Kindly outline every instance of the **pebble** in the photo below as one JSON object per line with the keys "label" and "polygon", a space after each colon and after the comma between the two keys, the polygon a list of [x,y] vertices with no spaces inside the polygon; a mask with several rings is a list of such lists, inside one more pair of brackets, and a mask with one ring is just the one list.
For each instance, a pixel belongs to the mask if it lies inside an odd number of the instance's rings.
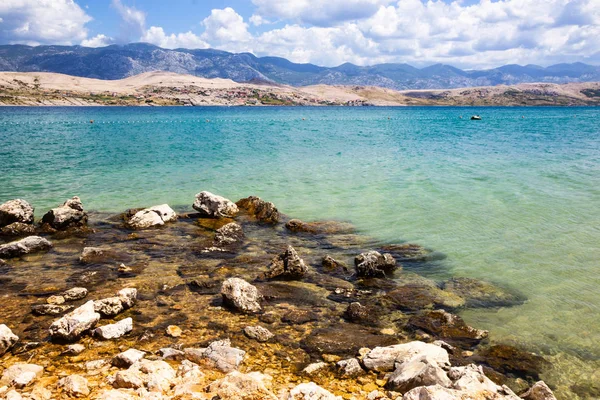
{"label": "pebble", "polygon": [[166,329],[166,334],[171,337],[176,338],[181,336],[182,334],[182,329],[179,327],[175,325],[169,325]]}

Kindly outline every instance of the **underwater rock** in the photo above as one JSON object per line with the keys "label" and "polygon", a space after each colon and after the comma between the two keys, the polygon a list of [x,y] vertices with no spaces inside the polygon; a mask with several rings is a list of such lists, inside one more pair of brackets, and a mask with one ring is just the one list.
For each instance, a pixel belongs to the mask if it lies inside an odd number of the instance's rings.
{"label": "underwater rock", "polygon": [[43,367],[35,364],[19,363],[11,366],[5,369],[0,380],[0,387],[5,385],[8,386],[14,386],[18,388],[24,388],[43,375],[44,369]]}
{"label": "underwater rock", "polygon": [[449,356],[447,351],[439,346],[418,341],[414,341],[408,343],[398,344],[385,347],[378,347],[374,348],[367,353],[363,359],[363,364],[367,369],[377,371],[390,371],[394,370],[396,363],[402,364],[416,358],[426,357],[431,360],[435,361],[437,365],[443,368],[450,366]]}
{"label": "underwater rock", "polygon": [[376,251],[369,251],[361,254],[355,257],[355,267],[357,276],[362,277],[377,277],[384,278],[388,274],[397,269],[396,262],[394,258],[389,254],[383,254],[383,255]]}
{"label": "underwater rock", "polygon": [[39,315],[59,315],[64,313],[74,308],[74,306],[68,305],[46,304],[42,304],[38,305],[32,305],[32,313]]}
{"label": "underwater rock", "polygon": [[122,312],[125,308],[120,298],[118,297],[109,297],[111,298],[106,298],[99,300],[94,301],[94,310],[99,313],[104,317],[110,317],[115,316]]}
{"label": "underwater rock", "polygon": [[298,325],[313,321],[319,320],[319,315],[311,311],[298,309],[294,309],[296,310],[291,310],[282,317],[281,321],[295,325]]}
{"label": "underwater rock", "polygon": [[261,222],[265,223],[274,224],[278,223],[280,219],[280,213],[273,203],[265,201],[255,196],[251,196],[235,202],[239,208],[241,208]]}
{"label": "underwater rock", "polygon": [[285,224],[288,230],[295,233],[324,234],[342,234],[351,233],[354,231],[354,227],[350,224],[336,221],[330,221],[304,222],[298,219],[292,219]]}
{"label": "underwater rock", "polygon": [[306,275],[308,268],[302,258],[300,258],[296,251],[292,246],[288,246],[286,251],[274,258],[269,266],[269,270],[263,274],[263,279],[278,279],[297,280],[301,279]]}
{"label": "underwater rock", "polygon": [[27,224],[33,224],[34,218],[34,209],[27,201],[20,199],[13,199],[15,200],[10,200],[0,205],[0,227],[4,227],[16,222]]}
{"label": "underwater rock", "polygon": [[[397,260],[401,262],[430,261],[433,255],[431,251],[419,245],[415,244],[410,244],[407,243],[403,244],[391,244],[380,247],[380,250],[383,252],[389,253]],[[444,258],[439,256],[436,259]]]}
{"label": "underwater rock", "polygon": [[413,284],[408,284],[397,288],[387,293],[385,297],[385,301],[391,303],[391,305],[403,311],[416,311],[429,308],[439,308],[454,309],[464,306],[466,300],[452,293],[444,291],[438,288],[427,285]]}
{"label": "underwater rock", "polygon": [[528,391],[521,395],[521,398],[528,400],[557,400],[550,388],[546,385],[544,381],[537,381]]}
{"label": "underwater rock", "polygon": [[232,371],[222,378],[211,383],[208,388],[208,392],[213,398],[226,399],[237,399],[276,400],[279,398],[267,389],[271,386],[272,377],[257,372],[253,372],[246,374],[236,371]]}
{"label": "underwater rock", "polygon": [[117,367],[122,368],[127,368],[137,362],[141,360],[146,356],[146,352],[142,351],[132,348],[129,349],[114,356],[112,360],[111,359],[111,364]]}
{"label": "underwater rock", "polygon": [[101,315],[94,311],[94,301],[91,300],[58,320],[53,322],[49,329],[50,334],[53,339],[60,339],[70,341],[76,340],[85,332],[94,327],[99,320]]}
{"label": "underwater rock", "polygon": [[227,305],[245,313],[256,313],[261,311],[260,302],[261,296],[256,287],[239,278],[229,278],[222,283],[221,290],[221,294],[223,298],[223,302]]}
{"label": "underwater rock", "polygon": [[364,373],[365,372],[360,365],[360,362],[355,358],[348,359],[342,360],[336,363],[337,366],[341,373],[343,377],[355,377]]}
{"label": "underwater rock", "polygon": [[132,318],[126,318],[118,322],[98,327],[92,331],[94,335],[103,339],[108,340],[118,338],[132,331],[133,329]]}
{"label": "underwater rock", "polygon": [[360,348],[366,347],[373,348],[379,346],[386,346],[398,343],[398,339],[388,335],[382,335],[375,331],[358,325],[352,324],[339,323],[338,325],[328,328],[322,328],[313,330],[309,336],[304,338],[300,343],[302,348],[311,355],[320,356],[323,354],[330,354],[342,356],[352,357],[357,353]]}
{"label": "underwater rock", "polygon": [[74,287],[63,292],[61,295],[65,300],[66,301],[73,301],[82,299],[86,297],[88,293],[88,289],[81,287]]}
{"label": "underwater rock", "polygon": [[367,307],[363,306],[358,302],[353,302],[348,305],[345,313],[345,317],[350,321],[355,322],[363,321],[369,318],[369,313]]}
{"label": "underwater rock", "polygon": [[511,345],[494,345],[480,351],[472,358],[473,361],[486,364],[498,372],[505,374],[514,374],[520,377],[528,377],[539,380],[539,372],[549,364],[543,357],[524,351],[512,346]]}
{"label": "underwater rock", "polygon": [[508,307],[522,304],[526,299],[523,295],[503,289],[487,282],[476,279],[459,277],[451,279],[445,282],[443,287],[445,291],[455,294],[465,299],[467,307],[477,308],[478,307]]}
{"label": "underwater rock", "polygon": [[39,236],[30,236],[23,239],[5,244],[0,246],[0,257],[8,258],[12,258],[36,252],[45,251],[49,250],[52,246],[51,242]]}
{"label": "underwater rock", "polygon": [[237,348],[231,347],[230,339],[228,339],[211,342],[207,348],[187,348],[184,350],[185,356],[188,360],[198,364],[207,363],[211,366],[223,372],[227,373],[237,369],[245,356],[246,352]]}
{"label": "underwater rock", "polygon": [[20,222],[14,222],[0,229],[0,236],[24,236],[33,235],[37,232],[33,225]]}
{"label": "underwater rock", "polygon": [[412,316],[409,320],[407,326],[409,329],[422,330],[430,334],[451,344],[458,345],[475,346],[482,340],[488,337],[488,331],[473,328],[467,325],[461,317],[447,312],[443,310],[435,310]]}
{"label": "underwater rock", "polygon": [[246,326],[243,330],[246,336],[259,342],[266,342],[275,336],[272,333],[267,329],[261,326]]}
{"label": "underwater rock", "polygon": [[302,383],[293,388],[290,392],[286,400],[342,400],[342,396],[336,396],[321,387],[317,385],[313,382],[307,383]]}
{"label": "underwater rock", "polygon": [[201,215],[212,218],[233,217],[239,212],[237,205],[231,201],[223,197],[207,191],[203,191],[195,195],[195,201],[192,207],[196,210],[200,212]]}
{"label": "underwater rock", "polygon": [[144,229],[156,226],[161,226],[168,222],[177,220],[177,215],[166,203],[161,205],[154,206],[142,210],[135,213],[127,223],[128,226],[134,229]]}
{"label": "underwater rock", "polygon": [[244,235],[242,228],[240,225],[234,222],[231,222],[217,229],[214,240],[214,246],[219,247],[224,247],[239,244],[243,241]]}
{"label": "underwater rock", "polygon": [[388,389],[401,392],[406,392],[416,387],[422,386],[439,385],[446,387],[450,386],[451,382],[446,373],[437,363],[434,359],[425,355],[413,358],[399,365],[390,376],[386,385]]}
{"label": "underwater rock", "polygon": [[348,269],[348,268],[346,264],[337,260],[332,257],[328,255],[325,255],[322,260],[322,267],[330,271],[340,269],[347,273]]}
{"label": "underwater rock", "polygon": [[70,396],[77,397],[84,397],[88,396],[90,392],[87,379],[79,375],[70,375],[59,380],[58,387],[63,389],[64,393]]}
{"label": "underwater rock", "polygon": [[4,324],[0,324],[0,356],[4,355],[8,350],[18,342],[19,338],[18,336],[14,334],[10,328]]}
{"label": "underwater rock", "polygon": [[79,227],[87,224],[88,216],[84,210],[83,205],[79,197],[75,196],[68,200],[61,206],[50,210],[42,218],[42,223],[47,224],[54,229],[61,230],[71,227]]}

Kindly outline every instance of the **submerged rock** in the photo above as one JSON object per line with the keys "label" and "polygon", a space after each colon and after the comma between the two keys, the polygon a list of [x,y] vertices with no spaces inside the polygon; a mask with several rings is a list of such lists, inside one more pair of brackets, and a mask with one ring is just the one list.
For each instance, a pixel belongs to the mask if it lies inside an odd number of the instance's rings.
{"label": "submerged rock", "polygon": [[350,321],[355,322],[365,321],[365,320],[369,319],[369,313],[367,307],[363,306],[358,302],[353,302],[348,305],[345,313],[345,317]]}
{"label": "submerged rock", "polygon": [[207,363],[211,366],[223,372],[230,372],[238,368],[246,353],[245,351],[232,347],[229,339],[212,342],[207,348],[187,348],[184,350],[186,359],[195,363]]}
{"label": "submerged rock", "polygon": [[0,356],[4,355],[10,348],[16,344],[19,339],[18,335],[15,335],[9,327],[4,324],[0,324]]}
{"label": "submerged rock", "polygon": [[52,209],[45,214],[42,219],[42,223],[47,224],[54,229],[61,230],[71,227],[87,225],[88,215],[83,209],[83,205],[79,197],[75,196],[74,197],[66,201],[62,206]]}
{"label": "submerged rock", "polygon": [[199,211],[201,215],[212,218],[233,217],[239,212],[237,205],[231,201],[223,197],[207,191],[203,191],[195,195],[196,197],[193,207],[195,210]]}
{"label": "submerged rock", "polygon": [[382,335],[372,330],[353,324],[340,323],[336,327],[316,329],[312,331],[310,335],[303,339],[300,344],[303,349],[310,354],[315,356],[319,356],[323,354],[330,354],[349,357],[356,355],[359,349],[365,347],[373,348],[379,346],[386,346],[398,343],[398,339],[388,335]]}
{"label": "submerged rock", "polygon": [[354,227],[348,223],[333,221],[304,222],[298,219],[292,219],[285,224],[286,228],[292,232],[298,233],[321,234],[340,234],[351,233],[354,231]]}
{"label": "submerged rock", "polygon": [[381,251],[392,254],[394,258],[402,262],[429,261],[432,259],[444,259],[439,253],[437,255],[429,250],[417,244],[412,244],[406,243],[404,244],[391,244],[380,247]]}
{"label": "submerged rock", "polygon": [[387,293],[385,297],[385,301],[391,303],[389,304],[403,311],[416,311],[429,308],[439,308],[454,309],[464,306],[465,302],[464,299],[452,293],[440,289],[434,286],[417,284],[408,284],[397,288]]}
{"label": "submerged rock", "polygon": [[280,213],[273,203],[265,201],[255,196],[250,196],[236,202],[236,205],[241,208],[261,222],[265,223],[274,224],[278,223],[280,219]]}
{"label": "submerged rock", "polygon": [[535,379],[539,379],[539,374],[542,369],[548,365],[547,361],[542,357],[519,349],[509,345],[495,345],[482,350],[473,357],[474,361],[485,363],[498,372],[505,374],[514,374],[521,377],[529,377]]}
{"label": "submerged rock", "polygon": [[302,258],[300,258],[296,251],[292,246],[288,246],[286,251],[274,258],[269,266],[269,270],[262,276],[266,279],[279,279],[298,280],[303,278],[309,270]]}
{"label": "submerged rock", "polygon": [[556,398],[551,390],[544,381],[538,381],[525,393],[520,396],[526,400],[556,400]]}
{"label": "submerged rock", "polygon": [[85,332],[93,328],[100,318],[100,314],[94,311],[94,301],[88,301],[88,302],[56,321],[52,323],[49,329],[50,335],[53,339],[60,339],[70,341],[76,340]]}
{"label": "submerged rock", "polygon": [[51,242],[39,236],[30,236],[23,239],[5,244],[0,246],[0,257],[7,258],[12,258],[21,256],[32,253],[49,250],[52,246]]}
{"label": "submerged rock", "polygon": [[370,252],[362,253],[355,258],[355,267],[357,276],[362,277],[377,277],[384,278],[388,274],[397,269],[396,262],[394,258],[389,254],[383,254],[383,255],[376,251],[368,251]]}
{"label": "submerged rock", "polygon": [[223,302],[227,305],[234,308],[239,311],[246,313],[256,313],[261,311],[260,301],[261,296],[256,287],[239,278],[229,278],[222,283],[221,290],[221,294],[223,298]]}
{"label": "submerged rock", "polygon": [[475,308],[480,307],[505,307],[518,305],[523,303],[526,299],[523,295],[503,289],[487,282],[476,279],[459,277],[460,278],[454,278],[444,283],[444,290],[466,299],[466,306]]}
{"label": "submerged rock", "polygon": [[313,381],[308,383],[302,383],[293,388],[290,392],[286,400],[342,400],[342,396],[335,396],[330,392],[317,385]]}
{"label": "submerged rock", "polygon": [[322,260],[322,267],[330,271],[336,270],[340,269],[347,273],[348,269],[348,268],[346,264],[340,261],[339,261],[328,255],[325,255]]}
{"label": "submerged rock", "polygon": [[226,247],[235,245],[239,244],[243,241],[244,235],[242,228],[240,225],[234,222],[231,222],[217,229],[214,240],[214,246],[219,247]]}
{"label": "submerged rock", "polygon": [[473,346],[477,344],[482,340],[488,337],[488,331],[473,328],[467,325],[461,317],[447,312],[443,310],[434,310],[410,317],[407,327],[410,329],[422,330],[430,334],[451,344],[460,344],[469,346]]}
{"label": "submerged rock", "polygon": [[20,199],[13,199],[15,200],[10,200],[0,205],[0,227],[4,227],[16,222],[27,224],[32,224],[34,220],[34,209],[27,201]]}
{"label": "submerged rock", "polygon": [[44,304],[38,305],[32,305],[32,313],[39,315],[59,315],[64,313],[74,308],[74,306],[70,305],[45,304]]}
{"label": "submerged rock", "polygon": [[267,329],[261,326],[246,326],[243,330],[246,336],[259,342],[266,342],[275,336],[272,333]]}
{"label": "submerged rock", "polygon": [[24,236],[33,235],[37,232],[33,225],[20,222],[14,222],[0,229],[0,235],[5,236]]}
{"label": "submerged rock", "polygon": [[86,297],[88,293],[88,289],[81,287],[74,287],[63,292],[61,295],[65,300],[66,301],[73,301],[82,299]]}
{"label": "submerged rock", "polygon": [[166,203],[161,205],[154,206],[142,210],[135,213],[127,223],[130,228],[137,229],[144,229],[156,226],[161,226],[168,222],[177,220],[177,215]]}
{"label": "submerged rock", "polygon": [[103,339],[106,340],[118,338],[132,331],[133,327],[132,318],[126,318],[114,324],[110,324],[98,327],[92,331],[94,335]]}

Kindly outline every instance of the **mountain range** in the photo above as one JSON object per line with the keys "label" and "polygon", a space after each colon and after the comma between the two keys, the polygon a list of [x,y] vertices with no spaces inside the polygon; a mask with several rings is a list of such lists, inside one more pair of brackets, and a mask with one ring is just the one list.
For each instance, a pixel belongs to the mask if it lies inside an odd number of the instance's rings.
{"label": "mountain range", "polygon": [[399,90],[416,89],[440,89],[482,86],[511,85],[530,82],[541,82],[560,83],[600,81],[600,67],[582,63],[558,64],[547,67],[535,65],[510,65],[484,70],[465,70],[442,64],[437,64],[422,68],[416,68],[407,64],[381,64],[370,66],[359,66],[349,63],[334,67],[324,67],[311,64],[299,64],[280,57],[257,57],[249,53],[234,53],[211,49],[164,49],[147,43],[134,43],[125,45],[114,45],[98,48],[90,48],[79,46],[46,46],[0,45],[0,71],[31,72],[52,72],[84,77],[108,80],[120,79],[151,71],[167,71],[209,78],[225,78],[240,82],[264,82],[300,86],[321,84],[334,85],[346,85],[377,86]]}

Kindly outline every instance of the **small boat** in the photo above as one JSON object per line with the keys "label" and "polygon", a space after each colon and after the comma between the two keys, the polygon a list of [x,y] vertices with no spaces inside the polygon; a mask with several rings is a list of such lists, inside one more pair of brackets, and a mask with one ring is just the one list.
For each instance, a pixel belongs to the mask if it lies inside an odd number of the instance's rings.
{"label": "small boat", "polygon": [[474,120],[481,120],[481,117],[478,115],[474,115],[469,119]]}

